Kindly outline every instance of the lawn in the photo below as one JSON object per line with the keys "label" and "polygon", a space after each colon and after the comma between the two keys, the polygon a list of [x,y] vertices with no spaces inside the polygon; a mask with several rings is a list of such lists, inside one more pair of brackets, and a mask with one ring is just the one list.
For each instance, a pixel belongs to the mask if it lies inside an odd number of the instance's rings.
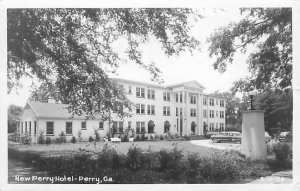
{"label": "lawn", "polygon": [[[137,142],[131,143],[127,142],[115,143],[107,143],[109,147],[115,147],[119,153],[127,154],[129,148],[133,146],[133,145],[138,147],[144,150],[159,151],[163,149],[170,150],[176,146],[180,150],[182,150],[184,154],[192,153],[197,153],[201,156],[207,156],[212,154],[220,150],[205,147],[192,144],[188,141],[158,141],[154,142],[146,141],[144,142]],[[16,145],[12,147],[22,151],[34,151],[42,154],[47,156],[52,155],[50,156],[57,155],[68,155],[76,152],[82,149],[95,152],[101,151],[106,143],[101,142],[97,142],[96,145],[92,142],[84,142],[80,143],[70,143],[58,144],[42,145],[38,144],[26,145]]]}

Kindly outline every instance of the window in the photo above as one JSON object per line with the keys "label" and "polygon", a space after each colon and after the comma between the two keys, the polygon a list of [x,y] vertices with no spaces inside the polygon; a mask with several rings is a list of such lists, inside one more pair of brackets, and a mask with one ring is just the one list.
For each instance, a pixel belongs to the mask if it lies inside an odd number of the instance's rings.
{"label": "window", "polygon": [[145,88],[141,88],[137,87],[136,90],[136,97],[146,98],[145,97]]}
{"label": "window", "polygon": [[34,121],[34,134],[36,135],[37,134],[37,130],[36,121]]}
{"label": "window", "polygon": [[148,133],[154,133],[154,127],[155,125],[153,121],[151,119],[148,123]]}
{"label": "window", "polygon": [[203,117],[206,118],[207,118],[207,110],[203,110]]}
{"label": "window", "polygon": [[178,102],[178,93],[176,93],[176,102]]}
{"label": "window", "polygon": [[81,129],[86,130],[86,122],[84,121],[85,122],[81,122]]}
{"label": "window", "polygon": [[145,105],[143,104],[136,104],[136,114],[145,114]]}
{"label": "window", "polygon": [[128,129],[131,129],[131,121],[128,121]]}
{"label": "window", "polygon": [[220,100],[220,107],[224,107],[224,100]]}
{"label": "window", "polygon": [[180,103],[182,103],[183,98],[181,92],[180,95]]}
{"label": "window", "polygon": [[163,100],[166,101],[170,101],[170,92],[164,92],[163,95]]}
{"label": "window", "polygon": [[27,122],[25,122],[25,133],[27,133]]}
{"label": "window", "polygon": [[196,124],[194,121],[191,123],[191,128],[192,134],[195,134]]}
{"label": "window", "polygon": [[164,115],[167,116],[165,115],[170,116],[170,107],[166,106],[164,106],[163,109],[163,115]]}
{"label": "window", "polygon": [[170,128],[171,125],[170,125],[169,121],[165,121],[164,124],[164,133],[165,133],[169,132]]}
{"label": "window", "polygon": [[209,123],[209,131],[213,131],[214,129],[214,123]]}
{"label": "window", "polygon": [[209,112],[209,116],[210,118],[214,118],[214,110],[210,110]]}
{"label": "window", "polygon": [[224,111],[220,111],[220,118],[224,118]]}
{"label": "window", "polygon": [[66,122],[66,134],[72,134],[72,122]]}
{"label": "window", "polygon": [[118,129],[118,122],[117,121],[113,121],[112,129],[113,133],[117,133]]}
{"label": "window", "polygon": [[182,108],[180,108],[180,116],[182,116],[183,112],[182,113]]}
{"label": "window", "polygon": [[207,98],[203,98],[203,105],[207,105]]}
{"label": "window", "polygon": [[224,125],[224,123],[220,123],[220,130],[224,131],[225,130]]}
{"label": "window", "polygon": [[193,94],[190,98],[190,103],[192,104],[196,104],[196,96],[193,96]]}
{"label": "window", "polygon": [[46,122],[46,134],[49,135],[53,135],[54,133],[54,122]]}
{"label": "window", "polygon": [[120,133],[123,133],[123,121],[120,121],[119,124],[119,128],[118,128]]}
{"label": "window", "polygon": [[155,113],[155,106],[153,105],[148,105],[147,108],[147,114],[152,115],[156,114]]}
{"label": "window", "polygon": [[21,122],[21,133],[23,133],[23,122]]}
{"label": "window", "polygon": [[99,123],[99,129],[104,129],[104,123],[105,122],[101,121]]}
{"label": "window", "polygon": [[178,107],[176,107],[176,116],[178,116]]}
{"label": "window", "polygon": [[210,98],[209,100],[209,104],[210,106],[214,106],[214,98]]}
{"label": "window", "polygon": [[191,113],[191,117],[196,117],[196,109],[191,108],[193,109],[189,110],[191,111],[190,115]]}
{"label": "window", "polygon": [[136,124],[136,133],[145,132],[145,122],[141,121],[137,121]]}
{"label": "window", "polygon": [[131,94],[132,94],[132,87],[130,86],[128,86],[128,93]]}
{"label": "window", "polygon": [[148,99],[155,99],[155,91],[153,90],[148,89],[148,91],[147,95]]}

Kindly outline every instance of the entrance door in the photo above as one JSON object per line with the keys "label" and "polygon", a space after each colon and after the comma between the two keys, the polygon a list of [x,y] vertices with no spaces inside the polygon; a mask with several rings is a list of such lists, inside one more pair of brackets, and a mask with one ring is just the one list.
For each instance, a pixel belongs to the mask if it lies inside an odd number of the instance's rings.
{"label": "entrance door", "polygon": [[182,136],[183,126],[183,120],[184,119],[180,118],[180,136]]}

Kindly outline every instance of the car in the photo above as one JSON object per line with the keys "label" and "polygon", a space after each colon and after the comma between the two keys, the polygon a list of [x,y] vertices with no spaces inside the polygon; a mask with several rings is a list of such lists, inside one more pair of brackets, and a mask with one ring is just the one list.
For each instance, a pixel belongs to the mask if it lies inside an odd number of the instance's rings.
{"label": "car", "polygon": [[272,138],[267,131],[266,133],[265,131],[265,136],[266,142],[269,142]]}
{"label": "car", "polygon": [[241,138],[239,137],[241,137],[241,133],[239,132],[232,131],[228,132],[222,132],[218,134],[214,135],[212,135],[210,139],[211,139],[211,141],[215,143],[227,141],[228,142],[232,142],[232,141],[236,142],[240,142]]}
{"label": "car", "polygon": [[[238,132],[226,132],[224,133],[223,131],[223,133],[216,135],[212,136],[211,139],[212,141],[216,143],[218,142],[225,141],[229,141],[237,143],[241,143],[241,140],[242,134]],[[271,140],[271,136],[267,133],[269,132],[265,132],[265,137],[266,143],[270,141]]]}
{"label": "car", "polygon": [[278,140],[284,142],[285,141],[289,141],[285,138],[287,138],[287,136],[290,132],[291,131],[287,131],[285,132],[281,132],[278,137]]}

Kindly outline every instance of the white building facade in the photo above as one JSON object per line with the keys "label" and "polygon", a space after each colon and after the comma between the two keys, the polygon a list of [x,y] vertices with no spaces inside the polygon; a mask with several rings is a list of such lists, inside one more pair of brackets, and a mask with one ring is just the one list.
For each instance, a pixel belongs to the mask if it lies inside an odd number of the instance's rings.
{"label": "white building facade", "polygon": [[79,131],[83,140],[87,140],[90,136],[94,137],[96,129],[102,138],[112,131],[113,128],[116,135],[122,135],[127,130],[131,130],[136,135],[140,134],[153,135],[162,135],[166,133],[177,134],[180,136],[203,135],[205,131],[209,132],[216,131],[225,131],[225,99],[218,97],[203,94],[204,87],[196,81],[190,81],[165,87],[157,85],[122,79],[114,79],[124,91],[130,101],[136,106],[132,113],[132,117],[120,119],[112,114],[113,119],[110,125],[108,121],[101,121],[100,118],[91,120],[81,116],[72,116],[66,109],[67,105],[54,103],[28,102],[24,108],[18,131],[22,134],[27,133],[31,136],[33,144],[38,142],[38,137],[41,133],[46,137],[50,137],[53,141],[58,137],[61,132],[65,132],[68,141],[74,136],[78,138]]}
{"label": "white building facade", "polygon": [[174,134],[191,136],[189,135],[203,135],[206,128],[207,132],[219,130],[224,131],[225,129],[225,106],[226,102],[224,98],[213,96],[203,94],[204,87],[196,81],[190,81],[165,87],[156,85],[121,79],[116,79],[117,83],[123,88],[129,100],[135,104],[136,109],[133,113],[133,117],[122,120],[121,122],[125,128],[131,128],[135,130],[135,132],[141,132],[161,134],[168,132],[168,131]]}

